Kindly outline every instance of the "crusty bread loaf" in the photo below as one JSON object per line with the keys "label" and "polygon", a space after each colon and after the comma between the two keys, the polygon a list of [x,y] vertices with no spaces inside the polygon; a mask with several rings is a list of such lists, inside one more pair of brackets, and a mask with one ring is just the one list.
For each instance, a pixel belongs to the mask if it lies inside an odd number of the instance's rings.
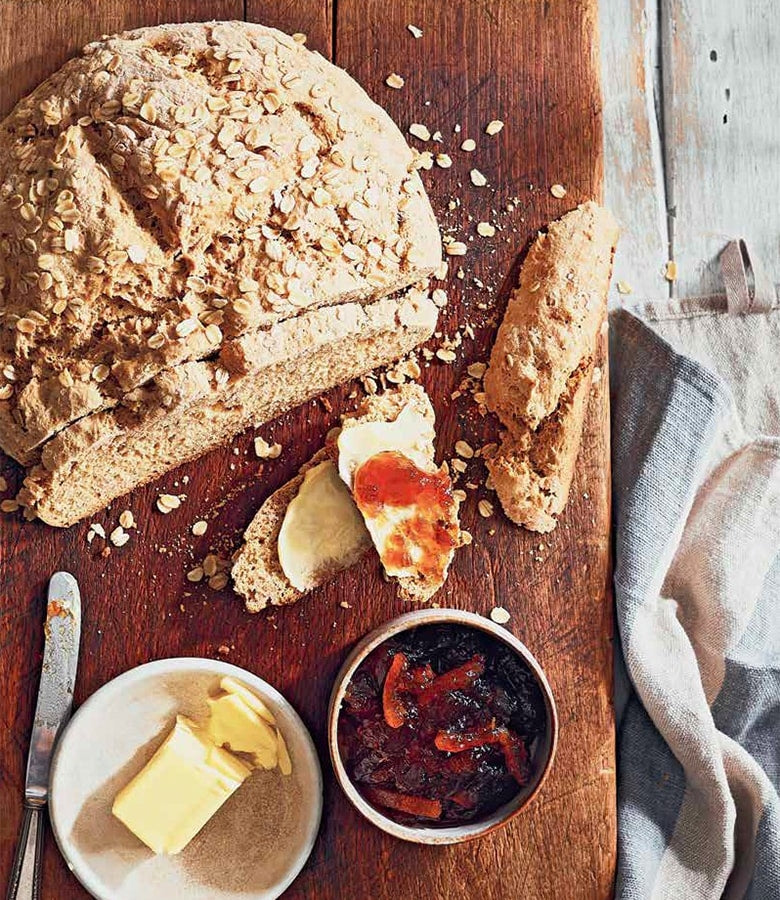
{"label": "crusty bread loaf", "polygon": [[495,452],[486,460],[496,492],[508,517],[533,531],[550,532],[556,525],[557,517],[566,505],[578,453],[598,334],[606,314],[606,300],[618,230],[611,213],[589,201],[556,221],[534,241],[523,264],[518,286],[512,294],[494,345],[484,381],[487,408],[497,413],[507,430]]}
{"label": "crusty bread loaf", "polygon": [[365,307],[355,303],[313,311],[241,339],[231,348],[228,370],[221,365],[227,361],[191,361],[158,374],[152,381],[130,393],[119,406],[85,418],[64,429],[44,446],[40,464],[31,468],[17,499],[51,525],[66,526],[101,509],[111,500],[222,443],[247,426],[263,422],[329,388],[401,356],[429,337],[436,323],[437,309],[426,293],[414,289],[401,298],[385,298]]}
{"label": "crusty bread loaf", "polygon": [[[305,594],[291,585],[282,571],[277,550],[279,534],[288,506],[297,494],[306,471],[334,454],[332,439],[330,445],[323,448],[302,467],[298,475],[269,496],[260,508],[245,532],[242,546],[235,554],[231,573],[236,591],[244,598],[247,611],[257,612],[269,605],[285,605],[297,601]],[[343,417],[346,426],[370,421],[392,421],[409,404],[433,426],[434,412],[429,399],[420,385],[411,383],[366,398],[356,411]],[[339,572],[351,566],[362,556],[362,551],[357,556],[344,558],[339,565],[323,575],[320,584],[324,584]],[[368,537],[363,552],[373,547]],[[431,447],[431,462],[434,453]]]}
{"label": "crusty bread loaf", "polygon": [[[280,32],[256,24],[231,22],[157,26],[96,41],[19,103],[0,126],[0,448],[37,472],[56,456],[60,474],[70,465],[62,452],[80,446],[78,435],[112,433],[130,454],[141,455],[121,429],[125,421],[135,428],[140,400],[155,402],[162,382],[192,382],[213,363],[231,371],[232,358],[248,350],[252,338],[300,315],[355,302],[365,305],[422,280],[441,260],[438,231],[409,147],[392,121],[343,71]],[[160,447],[160,455],[141,468],[148,478],[214,445],[210,439],[200,446]],[[104,502],[134,483],[108,471],[99,473],[111,490]],[[290,401],[319,392],[333,379],[297,386]],[[242,415],[221,422],[222,438],[236,432],[250,418]],[[344,377],[370,368],[368,359],[354,365]],[[204,369],[184,370],[191,362],[208,359]],[[69,521],[89,513],[86,507],[66,514]],[[156,437],[166,445],[169,437],[159,429]]]}

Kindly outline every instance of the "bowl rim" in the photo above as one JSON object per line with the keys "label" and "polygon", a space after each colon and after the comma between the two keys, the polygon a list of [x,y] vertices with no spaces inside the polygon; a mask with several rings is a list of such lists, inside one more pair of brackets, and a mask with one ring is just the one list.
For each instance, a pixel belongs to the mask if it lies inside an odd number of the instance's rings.
{"label": "bowl rim", "polygon": [[302,739],[315,782],[316,789],[312,798],[312,809],[305,838],[292,866],[271,890],[277,892],[266,896],[281,896],[298,876],[311,855],[319,834],[323,810],[324,784],[319,755],[310,732],[295,708],[280,691],[255,673],[223,660],[193,656],[178,656],[153,660],[128,669],[106,682],[86,698],[73,713],[59,737],[53,754],[50,772],[49,819],[56,844],[68,868],[87,891],[95,898],[110,900],[102,891],[104,887],[82,856],[74,847],[68,835],[62,834],[59,826],[56,784],[58,764],[65,749],[75,733],[72,725],[77,724],[82,712],[97,704],[117,690],[151,675],[157,677],[177,671],[197,670],[220,676],[230,675],[255,690],[273,706],[283,709]]}
{"label": "bowl rim", "polygon": [[[528,648],[508,629],[477,613],[451,608],[436,608],[408,612],[388,621],[365,635],[348,654],[335,679],[329,701],[327,717],[327,735],[331,761],[338,783],[352,804],[365,818],[384,831],[403,840],[426,844],[450,844],[474,840],[504,826],[527,808],[539,792],[549,773],[556,754],[559,726],[557,708],[550,685],[541,666]],[[491,635],[512,649],[530,668],[542,691],[546,706],[548,751],[531,788],[518,804],[514,798],[495,811],[487,819],[466,825],[434,828],[401,825],[381,813],[363,798],[348,775],[338,747],[338,720],[347,686],[357,668],[375,648],[393,636],[423,624],[452,623],[476,628]]]}

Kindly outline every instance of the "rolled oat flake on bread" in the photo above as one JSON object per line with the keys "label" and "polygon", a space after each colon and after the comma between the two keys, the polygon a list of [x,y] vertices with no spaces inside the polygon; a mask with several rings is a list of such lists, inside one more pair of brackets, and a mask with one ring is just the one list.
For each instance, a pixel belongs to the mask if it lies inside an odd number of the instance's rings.
{"label": "rolled oat flake on bread", "polygon": [[[441,249],[436,222],[404,138],[390,119],[347,74],[281,32],[248,22],[161,25],[109,37],[91,44],[16,106],[0,126],[0,371],[11,386],[0,403],[0,447],[29,469],[20,500],[51,524],[66,525],[98,510],[116,496],[215,446],[249,424],[257,424],[337,383],[401,356],[432,333],[437,310],[425,293],[400,294],[423,280],[439,265]],[[291,373],[285,370],[277,344],[295,354]],[[182,424],[193,420],[195,432],[182,436]]]}
{"label": "rolled oat flake on bread", "polygon": [[606,313],[606,300],[619,230],[610,212],[589,201],[554,222],[534,241],[521,268],[519,283],[511,296],[493,348],[484,380],[486,403],[507,428],[496,451],[486,460],[495,489],[506,514],[515,522],[537,532],[551,532],[567,502],[582,432],[599,332]]}

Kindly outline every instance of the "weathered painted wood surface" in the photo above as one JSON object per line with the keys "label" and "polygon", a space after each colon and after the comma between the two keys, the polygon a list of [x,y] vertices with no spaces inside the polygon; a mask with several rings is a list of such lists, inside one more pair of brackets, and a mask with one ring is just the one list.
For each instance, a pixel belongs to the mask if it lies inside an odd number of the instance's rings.
{"label": "weathered painted wood surface", "polygon": [[601,13],[605,140],[605,196],[622,223],[624,234],[615,274],[633,286],[633,298],[663,298],[669,291],[662,274],[667,255],[677,261],[678,277],[672,288],[679,297],[721,290],[716,257],[730,238],[747,237],[775,284],[780,283],[780,166],[780,127],[776,113],[780,105],[780,8],[774,0],[714,3],[709,0],[602,0]]}
{"label": "weathered painted wood surface", "polygon": [[[509,827],[473,844],[438,849],[404,844],[375,829],[355,812],[332,779],[325,742],[325,710],[332,680],[347,651],[366,631],[406,609],[370,558],[298,605],[249,616],[231,590],[190,584],[184,574],[211,549],[226,558],[262,500],[309,458],[350,401],[352,385],[329,392],[324,403],[308,403],[259,430],[285,447],[281,458],[261,464],[252,451],[254,431],[143,488],[95,518],[110,532],[126,507],[140,524],[127,545],[104,554],[102,540],[87,544],[88,521],[60,531],[12,515],[0,517],[0,730],[8,738],[0,743],[0,879],[8,871],[20,815],[24,763],[39,671],[44,580],[58,567],[76,572],[82,584],[85,617],[76,704],[117,674],[147,660],[174,655],[218,656],[257,672],[284,691],[310,726],[321,753],[326,784],[324,823],[310,862],[286,896],[308,900],[408,900],[423,896],[457,900],[517,898],[605,898],[610,895],[615,861],[615,790],[609,544],[608,384],[605,376],[594,387],[571,501],[556,532],[543,538],[518,529],[499,514],[484,519],[476,509],[486,490],[470,488],[462,519],[475,541],[460,552],[437,602],[486,614],[499,603],[511,611],[511,628],[537,655],[552,681],[562,728],[556,765],[535,803]],[[0,0],[0,113],[88,40],[103,33],[138,25],[190,19],[247,18],[308,34],[308,43],[349,70],[405,129],[415,120],[442,131],[442,142],[426,146],[450,154],[454,165],[422,173],[444,231],[468,241],[469,253],[449,268],[449,302],[440,319],[441,333],[450,336],[467,321],[473,323],[452,366],[434,360],[422,376],[436,406],[439,456],[451,458],[456,438],[482,445],[490,427],[464,398],[451,398],[469,363],[486,359],[518,256],[536,229],[589,196],[599,198],[603,179],[595,0],[450,0],[337,0],[135,0]],[[64,900],[85,897],[48,838],[43,897]],[[155,510],[155,498],[162,492],[187,493],[182,506],[165,517]],[[494,239],[479,238],[475,225],[483,219],[501,226]],[[14,487],[20,472],[10,461],[0,460],[0,471]],[[383,82],[393,70],[407,78],[404,90],[393,90]],[[484,127],[494,117],[506,121],[505,130],[490,138]],[[468,171],[475,166],[486,175],[487,186],[472,187]],[[567,197],[557,200],[547,188],[557,181],[568,185]],[[208,533],[194,538],[191,524],[207,518]],[[464,136],[478,143],[474,153],[459,150]],[[419,40],[406,29],[411,22],[424,30]]]}

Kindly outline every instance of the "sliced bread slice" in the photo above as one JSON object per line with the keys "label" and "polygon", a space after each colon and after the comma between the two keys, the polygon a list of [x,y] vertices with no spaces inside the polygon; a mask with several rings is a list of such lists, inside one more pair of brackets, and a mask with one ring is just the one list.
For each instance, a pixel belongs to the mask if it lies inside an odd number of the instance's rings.
{"label": "sliced bread slice", "polygon": [[[335,450],[333,444],[336,435],[331,435],[327,445],[317,453],[301,468],[300,473],[267,498],[246,530],[242,546],[234,555],[232,573],[235,590],[243,597],[248,611],[257,612],[271,605],[285,605],[295,602],[307,593],[294,587],[285,576],[278,555],[278,538],[288,506],[298,493],[307,470],[334,457]],[[344,417],[344,428],[366,422],[393,421],[403,409],[410,405],[433,427],[435,415],[428,396],[420,385],[410,383],[367,398],[355,412]],[[326,583],[339,572],[351,566],[373,546],[367,532],[365,544],[355,553],[350,553],[322,574],[317,586]],[[411,596],[411,585],[401,584],[402,591],[405,587]],[[433,443],[430,447],[430,461],[433,462]]]}
{"label": "sliced bread slice", "polygon": [[548,231],[535,239],[521,268],[519,284],[511,296],[493,348],[484,381],[487,408],[496,413],[506,429],[496,450],[485,460],[505,514],[516,523],[536,532],[552,532],[567,502],[580,443],[599,332],[606,315],[606,302],[618,232],[617,224],[609,211],[589,201],[549,225]]}
{"label": "sliced bread slice", "polygon": [[31,469],[17,498],[32,513],[52,525],[67,526],[104,508],[110,501],[225,442],[247,426],[260,424],[328,389],[403,356],[433,333],[438,310],[426,292],[415,288],[403,296],[385,298],[367,306],[356,303],[318,309],[274,325],[270,330],[245,336],[224,348],[218,360],[191,361],[164,371],[148,384],[127,395],[119,406],[83,418],[58,434],[43,447],[40,464]]}

